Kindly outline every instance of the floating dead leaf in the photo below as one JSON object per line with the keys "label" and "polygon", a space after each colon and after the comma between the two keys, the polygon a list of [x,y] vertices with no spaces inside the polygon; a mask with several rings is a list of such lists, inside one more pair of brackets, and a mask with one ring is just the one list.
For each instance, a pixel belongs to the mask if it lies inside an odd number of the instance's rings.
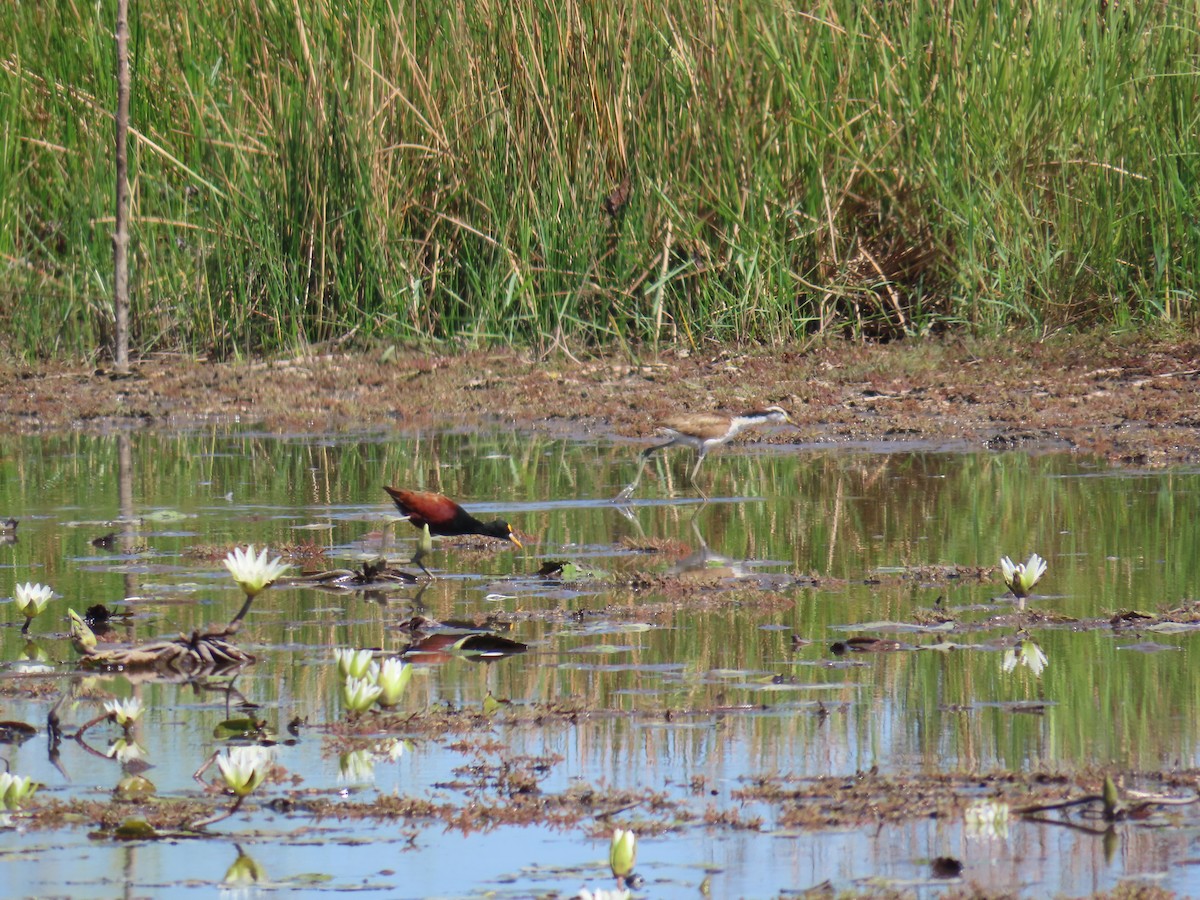
{"label": "floating dead leaf", "polygon": [[227,639],[229,631],[223,630],[216,632],[193,632],[191,636],[180,635],[177,639],[130,646],[90,647],[76,646],[82,654],[81,666],[109,670],[149,670],[171,675],[184,675],[189,676],[227,674],[255,661],[255,657],[243,651]]}
{"label": "floating dead leaf", "polygon": [[1141,626],[1148,622],[1153,622],[1157,617],[1151,614],[1136,610],[1121,610],[1114,614],[1110,620],[1110,624],[1115,627]]}

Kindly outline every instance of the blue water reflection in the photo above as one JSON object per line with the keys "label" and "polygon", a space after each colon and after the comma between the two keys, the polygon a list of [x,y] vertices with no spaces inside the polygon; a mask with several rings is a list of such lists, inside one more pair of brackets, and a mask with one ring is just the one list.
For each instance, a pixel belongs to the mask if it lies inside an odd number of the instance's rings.
{"label": "blue water reflection", "polygon": [[[843,831],[779,832],[770,806],[738,801],[734,792],[755,776],[852,776],[861,771],[908,772],[1196,767],[1199,697],[1190,629],[1116,629],[1107,620],[1119,611],[1153,613],[1188,602],[1200,580],[1196,472],[1115,473],[1074,457],[730,447],[703,470],[711,503],[670,494],[688,460],[658,460],[625,511],[609,502],[631,470],[631,448],[514,434],[293,436],[211,433],[178,436],[66,437],[0,440],[0,516],[20,519],[18,541],[0,544],[0,597],[26,579],[51,584],[58,595],[31,631],[45,658],[31,660],[13,608],[0,631],[6,718],[38,727],[32,740],[2,748],[11,770],[44,783],[37,799],[109,799],[123,767],[65,740],[53,765],[44,724],[55,702],[69,731],[98,714],[104,698],[136,694],[148,708],[135,733],[160,796],[189,797],[201,791],[192,774],[222,744],[213,730],[247,699],[277,737],[282,779],[269,783],[211,839],[121,846],[88,840],[88,822],[45,833],[14,827],[6,834],[12,892],[102,897],[127,889],[166,897],[219,885],[241,848],[277,883],[298,891],[374,888],[389,896],[569,894],[605,878],[605,821],[570,830],[506,826],[466,835],[433,823],[338,820],[268,810],[270,799],[307,794],[349,802],[399,794],[464,804],[463,771],[505,757],[547,759],[536,787],[549,795],[588,785],[653,789],[696,808],[763,818],[759,830],[695,826],[643,839],[638,868],[652,893],[694,892],[709,875],[713,896],[768,896],[829,881],[841,889],[875,876],[929,892],[930,859],[948,854],[968,861],[974,883],[1036,896],[1106,889],[1127,875],[1152,875],[1177,892],[1199,892],[1184,830],[1126,831],[1122,853],[1109,861],[1099,840],[1014,819],[1006,837],[983,839],[954,822],[924,821]],[[295,553],[295,571],[357,567],[382,555],[405,569],[416,542],[379,487],[385,483],[445,491],[482,516],[502,515],[520,530],[525,551],[439,544],[429,562],[439,580],[366,591],[281,584],[258,598],[236,638],[258,661],[233,679],[235,692],[77,672],[65,611],[99,602],[131,615],[117,626],[123,639],[145,641],[228,621],[243,599],[218,561],[229,546],[252,543]],[[479,710],[490,695],[520,710],[578,708],[579,716],[506,717],[459,739],[403,730],[345,741],[329,726],[344,720],[332,654],[336,646],[401,653],[412,616],[475,621],[528,645],[528,653],[486,664],[451,655],[423,660],[405,697],[405,710]],[[1022,619],[992,569],[1003,554],[1022,559],[1036,550],[1051,566]],[[1046,655],[1044,671],[1002,663],[1022,634]],[[899,643],[900,650],[836,654],[831,646],[861,635]],[[103,722],[86,735],[102,754],[121,729]],[[539,576],[549,562],[579,573]],[[99,550],[92,541],[112,533],[117,549]]]}

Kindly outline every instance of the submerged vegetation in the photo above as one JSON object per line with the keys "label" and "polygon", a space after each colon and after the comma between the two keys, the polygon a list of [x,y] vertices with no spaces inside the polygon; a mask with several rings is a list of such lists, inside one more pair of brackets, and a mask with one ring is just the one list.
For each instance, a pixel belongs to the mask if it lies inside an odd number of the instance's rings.
{"label": "submerged vegetation", "polygon": [[[336,5],[219,2],[137,6],[132,20],[133,344],[141,352],[176,349],[226,355],[355,338],[614,344],[787,339],[821,330],[893,337],[962,325],[981,330],[1194,320],[1200,207],[1194,139],[1199,114],[1197,4],[865,4],[828,0],[802,8],[772,0],[723,7],[683,2],[647,5],[367,3],[348,13]],[[0,62],[0,254],[5,276],[0,311],[8,352],[29,356],[89,354],[111,337],[114,3],[74,5],[5,4],[0,27],[15,38]]]}

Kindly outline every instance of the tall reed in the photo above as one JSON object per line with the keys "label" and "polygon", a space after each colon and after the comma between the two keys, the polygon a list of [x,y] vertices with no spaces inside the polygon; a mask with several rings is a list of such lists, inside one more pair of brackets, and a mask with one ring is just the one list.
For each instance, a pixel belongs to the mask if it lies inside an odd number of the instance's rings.
{"label": "tall reed", "polygon": [[[964,326],[982,331],[1194,321],[1200,212],[1195,143],[1199,113],[1200,2],[1136,5],[812,2],[610,4],[372,0],[348,9],[325,1],[140,4],[133,15],[133,346],[233,355],[360,338],[553,345],[786,341],[819,330],[888,337]],[[95,4],[3,4],[0,31],[15,37],[0,59],[0,332],[9,353],[89,355],[110,326],[114,0]]]}

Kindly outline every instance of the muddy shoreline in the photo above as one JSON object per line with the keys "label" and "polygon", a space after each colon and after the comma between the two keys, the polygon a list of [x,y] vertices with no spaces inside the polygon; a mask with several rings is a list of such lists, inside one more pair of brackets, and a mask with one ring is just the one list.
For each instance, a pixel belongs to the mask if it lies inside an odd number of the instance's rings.
{"label": "muddy shoreline", "polygon": [[545,358],[513,351],[476,351],[453,354],[417,350],[322,354],[249,362],[215,362],[164,355],[141,359],[131,377],[115,378],[108,371],[78,365],[0,366],[0,426],[12,433],[249,426],[280,432],[305,432],[480,427],[506,427],[623,438],[647,437],[657,419],[677,411],[734,410],[775,402],[788,408],[798,427],[766,438],[780,443],[877,447],[921,445],[949,449],[1026,449],[1094,454],[1118,465],[1157,467],[1200,462],[1199,428],[1200,341],[1085,335],[1040,342],[953,339],[874,346],[837,342],[782,348],[724,348],[705,353],[670,350],[640,358],[556,354]]}

